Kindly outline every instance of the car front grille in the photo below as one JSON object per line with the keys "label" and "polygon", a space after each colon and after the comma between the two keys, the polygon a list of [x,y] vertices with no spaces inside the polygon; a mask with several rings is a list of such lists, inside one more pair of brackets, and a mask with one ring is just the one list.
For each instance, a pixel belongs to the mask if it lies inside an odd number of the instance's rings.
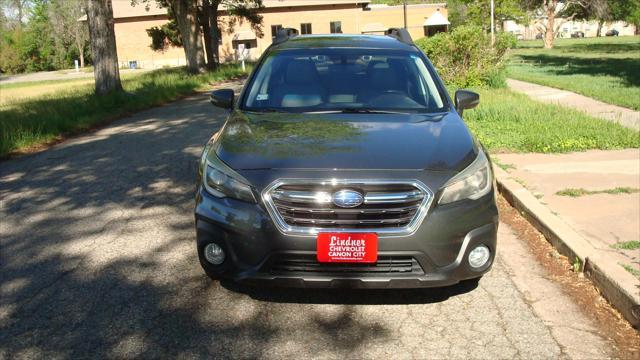
{"label": "car front grille", "polygon": [[[414,182],[407,183],[399,182],[369,182],[347,181],[338,183],[334,181],[316,182],[288,181],[272,186],[266,193],[265,199],[271,214],[283,232],[300,233],[315,233],[325,231],[368,231],[385,233],[402,232],[409,232],[426,210],[431,198],[431,193],[421,184]],[[350,208],[339,207],[332,202],[332,195],[341,190],[353,190],[363,195],[363,204]]]}
{"label": "car front grille", "polygon": [[362,274],[366,273],[385,274],[406,274],[423,275],[424,271],[415,258],[408,256],[380,256],[376,263],[369,264],[347,263],[319,263],[316,259],[314,255],[283,255],[279,256],[270,263],[268,271],[272,274],[299,273],[330,274]]}

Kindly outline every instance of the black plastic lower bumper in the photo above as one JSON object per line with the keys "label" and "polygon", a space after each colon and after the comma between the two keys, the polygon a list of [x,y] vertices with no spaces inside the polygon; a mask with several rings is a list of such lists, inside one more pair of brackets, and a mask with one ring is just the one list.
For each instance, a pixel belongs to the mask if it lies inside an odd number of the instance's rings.
{"label": "black plastic lower bumper", "polygon": [[[497,211],[492,193],[482,199],[455,207],[450,207],[431,212],[418,231],[408,236],[379,239],[379,263],[372,266],[349,264],[320,264],[315,261],[315,238],[283,235],[275,228],[268,214],[258,205],[246,204],[230,199],[211,199],[207,193],[201,193],[196,210],[196,224],[198,251],[200,262],[206,273],[213,278],[228,279],[245,284],[311,288],[415,288],[448,286],[467,279],[478,278],[490,270],[495,256],[498,221]],[[481,243],[491,249],[491,256],[486,265],[474,270],[468,263],[468,253]],[[215,266],[203,259],[204,247],[213,241],[225,250],[227,258],[223,264]],[[224,218],[215,218],[220,214],[225,214]]]}

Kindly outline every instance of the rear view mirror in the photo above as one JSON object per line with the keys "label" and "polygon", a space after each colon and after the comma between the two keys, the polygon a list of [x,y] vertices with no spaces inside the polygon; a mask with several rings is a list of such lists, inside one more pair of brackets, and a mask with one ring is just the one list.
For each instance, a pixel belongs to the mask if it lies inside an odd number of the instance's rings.
{"label": "rear view mirror", "polygon": [[462,110],[475,108],[479,103],[480,99],[479,98],[479,94],[468,90],[457,90],[455,94],[455,108],[461,117],[464,111]]}
{"label": "rear view mirror", "polygon": [[234,91],[230,89],[222,89],[213,91],[210,95],[210,102],[215,106],[226,109],[232,109],[233,105],[234,97]]}

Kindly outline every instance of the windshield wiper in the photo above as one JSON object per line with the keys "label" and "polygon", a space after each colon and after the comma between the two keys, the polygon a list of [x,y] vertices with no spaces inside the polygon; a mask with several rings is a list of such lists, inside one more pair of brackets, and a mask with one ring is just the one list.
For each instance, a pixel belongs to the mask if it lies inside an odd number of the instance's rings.
{"label": "windshield wiper", "polygon": [[361,108],[342,108],[342,109],[319,111],[305,112],[308,114],[324,114],[337,113],[358,114],[362,113],[371,114],[401,114],[405,115],[409,113],[406,112],[392,111]]}

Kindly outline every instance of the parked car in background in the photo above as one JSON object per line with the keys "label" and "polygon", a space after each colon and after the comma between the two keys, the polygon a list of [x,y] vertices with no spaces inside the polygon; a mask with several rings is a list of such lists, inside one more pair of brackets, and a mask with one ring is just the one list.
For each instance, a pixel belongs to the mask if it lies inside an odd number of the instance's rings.
{"label": "parked car in background", "polygon": [[489,156],[462,120],[463,110],[478,106],[480,96],[472,91],[458,90],[452,100],[433,66],[404,29],[390,29],[386,35],[298,35],[294,29],[281,29],[259,61],[236,102],[233,90],[223,89],[211,93],[212,104],[230,111],[225,125],[206,145],[200,161],[195,210],[197,250],[201,266],[210,277],[249,283],[304,287],[410,288],[452,285],[464,280],[476,280],[491,269],[496,251],[498,220],[493,172]]}
{"label": "parked car in background", "polygon": [[619,32],[615,29],[612,29],[608,31],[604,34],[607,36],[619,36]]}
{"label": "parked car in background", "polygon": [[571,38],[584,38],[585,36],[584,32],[580,31],[577,31],[571,34]]}

